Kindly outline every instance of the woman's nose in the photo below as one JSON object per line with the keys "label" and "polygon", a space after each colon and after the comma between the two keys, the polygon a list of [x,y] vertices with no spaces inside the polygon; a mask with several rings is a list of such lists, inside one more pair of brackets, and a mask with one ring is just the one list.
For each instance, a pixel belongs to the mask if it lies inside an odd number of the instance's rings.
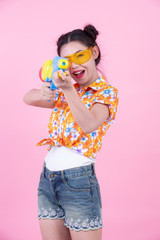
{"label": "woman's nose", "polygon": [[74,68],[78,66],[79,66],[79,65],[73,62],[71,62],[71,67]]}

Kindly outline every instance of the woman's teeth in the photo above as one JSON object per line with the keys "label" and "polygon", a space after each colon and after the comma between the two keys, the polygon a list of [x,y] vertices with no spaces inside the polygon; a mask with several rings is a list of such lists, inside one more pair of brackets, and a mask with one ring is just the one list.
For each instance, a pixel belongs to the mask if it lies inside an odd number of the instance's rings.
{"label": "woman's teeth", "polygon": [[82,74],[84,71],[85,70],[74,73],[72,74],[77,75]]}
{"label": "woman's teeth", "polygon": [[83,78],[85,71],[85,70],[81,71],[80,71],[73,73],[75,77],[79,79],[82,78]]}

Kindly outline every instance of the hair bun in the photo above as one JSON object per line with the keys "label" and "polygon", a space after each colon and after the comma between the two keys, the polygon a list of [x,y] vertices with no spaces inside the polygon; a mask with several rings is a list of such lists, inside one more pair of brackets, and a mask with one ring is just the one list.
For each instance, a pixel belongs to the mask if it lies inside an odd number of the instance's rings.
{"label": "hair bun", "polygon": [[83,31],[88,34],[88,35],[94,39],[94,42],[96,40],[97,36],[99,33],[93,25],[89,24],[90,25],[86,25]]}

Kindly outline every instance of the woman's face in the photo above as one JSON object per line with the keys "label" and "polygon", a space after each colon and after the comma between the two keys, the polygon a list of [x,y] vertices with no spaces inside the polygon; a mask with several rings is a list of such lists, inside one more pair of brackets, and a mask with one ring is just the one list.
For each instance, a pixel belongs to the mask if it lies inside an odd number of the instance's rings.
{"label": "woman's face", "polygon": [[[86,86],[88,86],[98,78],[99,78],[96,67],[95,60],[98,56],[99,55],[99,51],[97,46],[95,46],[94,48],[93,46],[91,58],[85,63],[80,65],[73,62],[72,62],[71,66],[69,70],[70,70],[71,77],[78,83],[79,83],[81,89]],[[87,49],[88,47],[80,42],[78,41],[72,41],[72,42],[65,44],[61,47],[60,56],[63,57],[68,56],[75,53],[79,51],[83,51]]]}

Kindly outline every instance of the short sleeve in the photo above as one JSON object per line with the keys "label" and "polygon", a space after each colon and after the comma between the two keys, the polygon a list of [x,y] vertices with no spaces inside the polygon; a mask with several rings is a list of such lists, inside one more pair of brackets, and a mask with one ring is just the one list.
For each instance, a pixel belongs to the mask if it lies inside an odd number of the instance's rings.
{"label": "short sleeve", "polygon": [[102,89],[99,91],[97,93],[94,100],[94,104],[96,102],[108,105],[109,109],[109,116],[106,120],[107,123],[111,125],[113,123],[114,123],[117,111],[117,108],[119,100],[118,90],[113,86],[112,85],[108,85],[106,89]]}

